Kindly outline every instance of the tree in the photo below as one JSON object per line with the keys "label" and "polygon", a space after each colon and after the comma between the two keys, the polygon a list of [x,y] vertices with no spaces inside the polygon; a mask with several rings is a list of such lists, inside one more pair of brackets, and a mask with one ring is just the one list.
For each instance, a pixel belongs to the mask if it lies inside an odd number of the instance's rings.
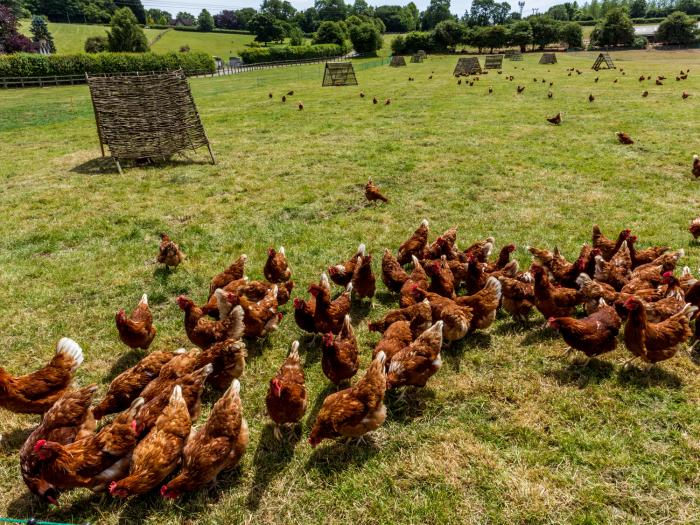
{"label": "tree", "polygon": [[263,0],[260,10],[261,13],[269,13],[279,20],[291,21],[296,13],[296,9],[292,6],[290,2],[286,0]]}
{"label": "tree", "polygon": [[391,32],[405,33],[417,29],[419,23],[420,17],[417,7],[412,1],[404,7],[396,5],[391,6],[387,5],[375,8],[375,16],[383,22],[385,30]]}
{"label": "tree", "polygon": [[492,12],[495,4],[494,0],[473,0],[468,15],[466,12],[464,18],[471,27],[482,27],[490,25]]}
{"label": "tree", "polygon": [[490,52],[493,54],[494,48],[500,48],[505,46],[508,40],[508,32],[505,26],[501,25],[495,25],[484,28],[483,43],[490,48]]}
{"label": "tree", "polygon": [[533,35],[532,28],[529,22],[523,20],[517,22],[510,26],[508,42],[511,45],[515,45],[520,47],[521,52],[525,52],[527,45],[532,43],[533,39]]}
{"label": "tree", "polygon": [[0,6],[4,6],[10,9],[10,10],[15,17],[18,18],[22,17],[24,9],[23,0],[0,0]]}
{"label": "tree", "polygon": [[116,11],[111,20],[110,25],[111,30],[107,34],[109,50],[113,52],[144,52],[148,50],[148,45],[146,37],[133,12],[128,8],[121,8]]}
{"label": "tree", "polygon": [[311,7],[303,11],[298,11],[293,20],[293,23],[300,27],[305,33],[311,33],[315,32],[318,28],[319,22],[318,18],[318,14],[315,8]]}
{"label": "tree", "polygon": [[582,26],[576,22],[569,22],[564,24],[560,28],[560,32],[559,39],[570,47],[573,48],[583,48],[583,33]]}
{"label": "tree", "polygon": [[2,5],[0,5],[0,54],[6,54],[18,52],[30,52],[34,51],[34,45],[29,38],[19,33],[17,19],[10,7]]}
{"label": "tree", "polygon": [[187,12],[178,12],[175,21],[175,25],[182,26],[191,26],[195,25],[195,20],[196,22],[195,16]]}
{"label": "tree", "polygon": [[646,14],[647,8],[647,4],[646,0],[632,0],[629,6],[630,16],[633,18],[643,18]]}
{"label": "tree", "polygon": [[116,8],[127,7],[131,10],[140,24],[146,24],[146,13],[141,1],[142,0],[113,0],[114,4]]}
{"label": "tree", "polygon": [[608,11],[601,23],[597,26],[591,35],[591,41],[600,46],[614,46],[621,45],[630,46],[634,40],[634,26],[629,16],[625,10],[621,8],[615,8]]}
{"label": "tree", "polygon": [[235,29],[249,29],[248,25],[250,21],[257,13],[256,9],[250,8],[243,8],[235,11],[235,14],[239,22],[239,26]]}
{"label": "tree", "polygon": [[[172,19],[172,15],[168,12],[164,10],[152,8],[146,11],[147,17],[153,19],[157,24],[164,25],[168,25]],[[164,21],[166,23],[160,23]]]}
{"label": "tree", "polygon": [[450,0],[430,0],[430,3],[427,8],[422,14],[421,19],[421,26],[423,30],[431,30],[439,23],[446,20],[455,18],[450,11]]}
{"label": "tree", "polygon": [[675,11],[681,11],[686,13],[690,15],[700,14],[700,0],[678,0],[675,6]]}
{"label": "tree", "polygon": [[465,30],[464,26],[455,20],[443,20],[436,25],[433,31],[433,38],[436,44],[447,49],[455,50],[458,44],[463,43],[465,35]]}
{"label": "tree", "polygon": [[354,50],[359,53],[365,54],[376,53],[376,51],[382,47],[383,43],[382,35],[373,23],[362,23],[362,24],[353,26],[350,31],[350,37]]}
{"label": "tree", "polygon": [[355,0],[354,4],[349,9],[350,14],[355,15],[365,15],[370,17],[374,16],[374,8],[367,3],[366,0]]}
{"label": "tree", "polygon": [[51,53],[55,53],[56,49],[53,38],[48,28],[47,20],[42,16],[33,16],[31,22],[30,31],[32,35],[32,41],[39,50],[42,46]]}
{"label": "tree", "polygon": [[103,35],[99,35],[93,36],[87,38],[84,45],[84,49],[86,53],[98,53],[103,52],[108,50],[109,43],[107,37]]}
{"label": "tree", "polygon": [[213,16],[215,28],[228,29],[238,29],[240,23],[237,17],[235,12],[231,10],[224,10],[217,14]]}
{"label": "tree", "polygon": [[510,16],[511,6],[506,1],[501,3],[495,3],[492,10],[491,17],[491,21],[494,25],[503,24],[507,22]]}
{"label": "tree", "polygon": [[540,50],[544,49],[546,45],[557,42],[559,37],[559,23],[550,17],[546,16],[536,16],[530,18],[529,21],[532,28],[533,40],[533,44],[538,46]]}
{"label": "tree", "polygon": [[258,13],[248,22],[248,28],[252,33],[256,35],[255,39],[256,41],[265,43],[275,41],[282,41],[285,36],[285,31],[280,21],[275,18],[269,13]]}
{"label": "tree", "polygon": [[565,21],[570,20],[568,12],[566,8],[563,4],[559,4],[553,6],[549,8],[546,14],[556,20]]}
{"label": "tree", "polygon": [[656,32],[656,40],[671,44],[688,45],[694,42],[696,39],[698,31],[696,27],[696,21],[687,14],[680,11],[677,11],[670,14],[659,26]]}
{"label": "tree", "polygon": [[318,19],[321,21],[340,21],[346,19],[347,9],[344,0],[316,0],[314,6],[318,14]]}
{"label": "tree", "polygon": [[298,26],[294,26],[288,31],[289,43],[292,46],[300,46],[304,44],[304,33]]}
{"label": "tree", "polygon": [[313,43],[316,44],[337,44],[343,46],[348,36],[343,26],[340,22],[329,21],[325,21],[320,24],[318,29],[314,36]]}
{"label": "tree", "polygon": [[206,32],[211,32],[215,26],[214,19],[207,9],[203,9],[200,13],[198,17],[198,27],[199,31]]}

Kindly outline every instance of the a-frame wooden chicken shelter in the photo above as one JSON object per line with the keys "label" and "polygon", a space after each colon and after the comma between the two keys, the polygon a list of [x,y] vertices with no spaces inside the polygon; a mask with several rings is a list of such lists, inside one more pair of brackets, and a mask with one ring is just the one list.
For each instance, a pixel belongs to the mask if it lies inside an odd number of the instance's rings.
{"label": "a-frame wooden chicken shelter", "polygon": [[465,58],[460,58],[457,63],[454,70],[453,75],[457,77],[460,76],[466,76],[472,74],[478,74],[482,72],[481,66],[477,57],[467,57]]}
{"label": "a-frame wooden chicken shelter", "polygon": [[405,66],[407,65],[404,57],[400,55],[396,55],[391,57],[390,67],[400,67]]}
{"label": "a-frame wooden chicken shelter", "polygon": [[504,55],[502,54],[495,55],[486,55],[485,60],[484,69],[501,69],[503,61]]}
{"label": "a-frame wooden chicken shelter", "polygon": [[322,87],[333,86],[359,85],[351,62],[327,62],[325,65],[324,75]]}
{"label": "a-frame wooden chicken shelter", "polygon": [[600,53],[593,64],[592,69],[598,71],[603,64],[608,69],[617,69],[612,60],[612,59],[608,53]]}
{"label": "a-frame wooden chicken shelter", "polygon": [[540,59],[539,64],[556,64],[557,62],[556,54],[554,53],[543,53]]}

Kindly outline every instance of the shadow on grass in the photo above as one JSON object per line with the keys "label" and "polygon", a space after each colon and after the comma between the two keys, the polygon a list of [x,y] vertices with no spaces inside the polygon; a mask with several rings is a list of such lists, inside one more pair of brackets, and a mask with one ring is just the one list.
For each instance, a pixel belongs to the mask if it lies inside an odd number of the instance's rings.
{"label": "shadow on grass", "polygon": [[389,412],[388,417],[393,422],[397,422],[401,424],[409,424],[416,419],[421,417],[429,406],[429,404],[434,402],[436,396],[433,390],[425,387],[421,388],[415,387],[404,387],[400,389],[387,391],[385,398],[385,403]]}
{"label": "shadow on grass", "polygon": [[615,369],[614,365],[610,362],[594,358],[586,365],[582,365],[584,357],[583,354],[577,354],[573,361],[566,362],[563,357],[561,361],[565,366],[552,369],[545,371],[544,375],[551,377],[560,385],[575,385],[581,388],[585,387],[591,382],[598,383],[611,377]]}
{"label": "shadow on grass", "polygon": [[[161,169],[165,167],[171,168],[181,166],[187,166],[205,164],[211,164],[210,160],[205,158],[195,159],[182,155],[176,159],[149,159],[129,161],[123,159],[120,163],[123,170],[131,168],[152,169]],[[118,168],[114,159],[110,157],[98,157],[87,161],[72,168],[70,172],[85,175],[92,175],[119,174]]]}
{"label": "shadow on grass", "polygon": [[153,279],[161,285],[167,285],[171,275],[175,270],[168,268],[170,267],[160,266],[153,271]]}
{"label": "shadow on grass", "polygon": [[381,449],[379,445],[374,442],[374,437],[371,433],[360,440],[356,439],[336,441],[324,441],[311,455],[306,464],[306,469],[314,469],[326,476],[331,476],[339,474],[351,466],[360,467],[377,454]]}
{"label": "shadow on grass", "polygon": [[321,340],[320,336],[314,336],[311,334],[305,334],[299,339],[300,343],[299,351],[305,353],[304,369],[320,361],[322,353],[321,346],[320,348]]}
{"label": "shadow on grass", "polygon": [[307,411],[306,422],[308,427],[311,428],[313,425],[326,397],[333,393],[337,392],[339,389],[337,386],[329,382],[324,389],[318,393],[310,410]]}
{"label": "shadow on grass", "polygon": [[254,479],[246,500],[246,506],[250,511],[255,511],[259,508],[261,500],[273,479],[287,466],[294,456],[294,451],[301,438],[301,425],[298,424],[290,428],[282,428],[283,442],[274,437],[274,425],[268,423],[263,430],[253,460],[253,466],[255,470]]}
{"label": "shadow on grass", "polygon": [[510,317],[504,321],[498,324],[495,328],[493,332],[496,335],[521,335],[529,332],[542,326],[543,320],[530,318],[524,321],[517,321]]}
{"label": "shadow on grass", "polygon": [[128,351],[120,355],[116,362],[113,363],[104,379],[106,381],[110,382],[117,376],[125,370],[134,366],[147,355],[147,352],[139,349],[129,349]]}
{"label": "shadow on grass", "polygon": [[465,354],[468,350],[479,349],[487,349],[491,347],[492,335],[488,332],[477,331],[464,337],[462,340],[455,341],[448,347],[444,347],[440,353],[445,362],[456,372],[460,372],[461,368],[461,362]]}
{"label": "shadow on grass", "polygon": [[37,419],[34,425],[29,428],[16,428],[8,431],[4,429],[0,434],[2,435],[2,440],[0,443],[0,450],[15,451],[19,451],[19,450],[31,433],[39,423],[39,419]]}
{"label": "shadow on grass", "polygon": [[367,318],[372,309],[372,304],[369,300],[365,299],[360,301],[359,299],[355,299],[351,304],[350,315],[353,325],[356,325],[366,318]]}
{"label": "shadow on grass", "polygon": [[676,389],[680,389],[683,385],[682,380],[677,374],[667,371],[660,365],[645,367],[630,366],[626,368],[622,366],[618,374],[618,379],[621,384],[629,386],[634,386],[639,388],[660,387]]}
{"label": "shadow on grass", "polygon": [[558,332],[549,328],[540,328],[538,329],[530,330],[525,336],[522,341],[522,345],[526,346],[555,341],[560,339],[560,336]]}

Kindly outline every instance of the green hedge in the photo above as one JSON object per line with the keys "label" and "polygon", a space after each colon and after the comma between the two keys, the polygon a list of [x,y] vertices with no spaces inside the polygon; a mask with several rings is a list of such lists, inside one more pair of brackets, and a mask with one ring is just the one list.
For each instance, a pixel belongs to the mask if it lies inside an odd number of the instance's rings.
{"label": "green hedge", "polygon": [[109,53],[62,55],[47,55],[20,53],[9,55],[0,55],[0,77],[32,77],[43,76],[80,75],[84,73],[114,73],[144,71],[155,71],[172,70],[181,68],[188,74],[202,71],[209,72],[215,72],[215,64],[211,56],[203,52],[179,53],[172,52],[164,54],[144,53]]}
{"label": "green hedge", "polygon": [[240,56],[246,64],[297,60],[339,56],[348,52],[348,47],[335,44],[319,44],[317,45],[291,46],[278,46],[270,47],[252,48],[241,51]]}
{"label": "green hedge", "polygon": [[[224,29],[220,28],[216,28],[208,32],[212,33],[233,34],[242,34],[247,35],[252,34],[248,31],[244,30]],[[200,32],[199,27],[197,26],[175,26],[171,28],[177,31],[190,32]]]}

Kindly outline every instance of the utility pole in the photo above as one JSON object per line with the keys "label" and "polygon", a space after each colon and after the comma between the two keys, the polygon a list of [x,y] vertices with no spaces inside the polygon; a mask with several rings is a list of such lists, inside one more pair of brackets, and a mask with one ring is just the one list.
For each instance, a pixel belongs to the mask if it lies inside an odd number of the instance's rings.
{"label": "utility pole", "polygon": [[521,0],[519,1],[518,2],[520,18],[522,19],[522,15],[525,4],[525,1]]}

